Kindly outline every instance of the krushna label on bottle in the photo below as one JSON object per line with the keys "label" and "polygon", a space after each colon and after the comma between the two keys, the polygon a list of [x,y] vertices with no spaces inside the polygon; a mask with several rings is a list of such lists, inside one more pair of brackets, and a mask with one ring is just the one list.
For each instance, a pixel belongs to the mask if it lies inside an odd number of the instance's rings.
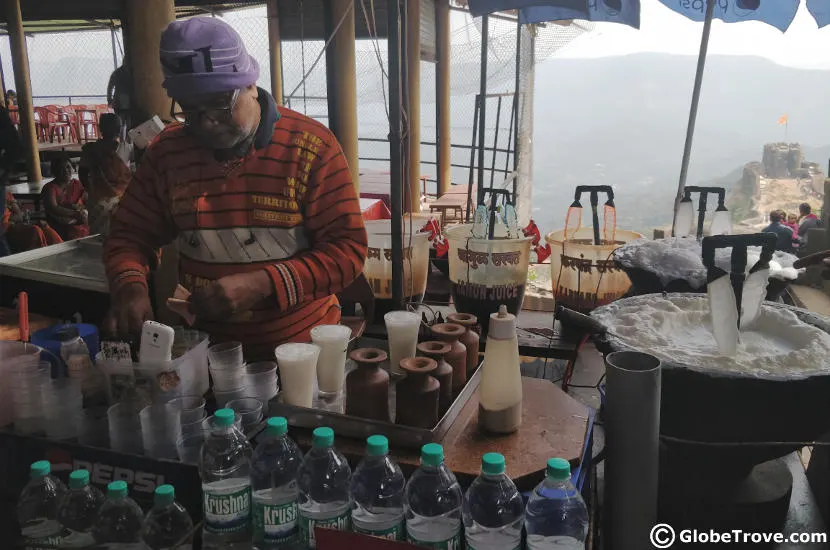
{"label": "krushna label on bottle", "polygon": [[203,485],[203,502],[205,529],[211,533],[231,533],[246,529],[250,521],[251,515],[251,490],[250,485],[219,488]]}
{"label": "krushna label on bottle", "polygon": [[284,544],[292,542],[297,536],[299,532],[298,523],[298,507],[296,501],[278,505],[273,505],[253,499],[253,527],[255,540],[261,540],[269,543]]}

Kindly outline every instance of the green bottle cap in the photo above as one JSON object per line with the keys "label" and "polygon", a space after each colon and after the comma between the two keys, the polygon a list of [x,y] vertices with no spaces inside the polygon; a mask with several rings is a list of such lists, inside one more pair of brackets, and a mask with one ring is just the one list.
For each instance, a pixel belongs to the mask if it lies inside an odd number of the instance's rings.
{"label": "green bottle cap", "polygon": [[223,408],[218,410],[214,414],[214,420],[216,425],[220,427],[226,427],[234,425],[235,416],[235,412],[231,409]]}
{"label": "green bottle cap", "polygon": [[69,478],[69,489],[77,489],[85,487],[89,484],[89,472],[83,469],[79,469],[74,471],[70,473]]}
{"label": "green bottle cap", "polygon": [[107,496],[112,499],[123,498],[127,496],[127,484],[123,481],[115,481],[108,484],[107,489]]}
{"label": "green bottle cap", "polygon": [[483,455],[481,464],[482,473],[489,475],[498,475],[504,473],[505,469],[505,459],[503,454],[490,452]]}
{"label": "green bottle cap", "polygon": [[282,417],[272,417],[268,418],[266,432],[270,435],[277,436],[281,436],[287,433],[288,424],[286,418]]}
{"label": "green bottle cap", "polygon": [[31,464],[30,469],[30,478],[34,479],[35,478],[42,477],[50,474],[51,470],[51,464],[47,461],[38,461]]}
{"label": "green bottle cap", "polygon": [[366,452],[367,456],[383,456],[388,454],[388,441],[386,437],[382,435],[373,435],[367,438],[367,443]]}
{"label": "green bottle cap", "polygon": [[552,458],[547,461],[546,473],[547,477],[556,481],[563,481],[569,479],[571,475],[570,465],[567,460],[560,458]]}
{"label": "green bottle cap", "polygon": [[313,432],[312,446],[316,447],[332,447],[334,440],[334,431],[328,427],[318,427]]}
{"label": "green bottle cap", "polygon": [[444,455],[443,448],[440,444],[434,443],[424,444],[422,448],[421,460],[422,464],[429,466],[438,466],[444,461]]}
{"label": "green bottle cap", "polygon": [[157,487],[154,493],[154,504],[157,506],[162,505],[166,505],[174,502],[175,498],[175,491],[173,486],[168,484],[164,484]]}

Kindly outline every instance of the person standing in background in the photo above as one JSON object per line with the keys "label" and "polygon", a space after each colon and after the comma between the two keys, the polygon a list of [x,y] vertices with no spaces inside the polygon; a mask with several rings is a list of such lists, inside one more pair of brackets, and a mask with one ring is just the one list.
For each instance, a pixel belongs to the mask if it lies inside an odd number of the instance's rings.
{"label": "person standing in background", "polygon": [[99,125],[101,138],[95,142],[85,144],[82,148],[81,158],[78,175],[88,194],[90,233],[108,235],[109,221],[132,177],[132,173],[118,153],[123,125],[118,115],[111,113],[101,114]]}
{"label": "person standing in background", "polygon": [[806,203],[802,203],[799,207],[800,216],[798,221],[799,221],[798,235],[801,245],[806,245],[808,237],[808,230],[821,227],[821,223],[817,216],[812,213],[810,204]]}

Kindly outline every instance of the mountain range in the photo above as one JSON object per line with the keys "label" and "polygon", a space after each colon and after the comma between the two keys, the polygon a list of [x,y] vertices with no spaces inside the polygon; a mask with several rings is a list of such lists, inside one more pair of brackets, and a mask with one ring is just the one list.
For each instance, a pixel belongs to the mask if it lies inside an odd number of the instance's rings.
{"label": "mountain range", "polygon": [[[677,188],[697,58],[689,56],[646,53],[614,57],[583,59],[549,59],[536,66],[534,114],[534,172],[533,191],[534,215],[543,231],[561,227],[575,186],[607,184],[615,188],[618,227],[643,231],[670,223],[673,201]],[[744,56],[711,56],[706,63],[687,184],[706,184],[712,180],[729,181],[747,161],[760,160],[764,142],[788,140],[801,143],[807,160],[826,166],[830,152],[830,108],[826,99],[830,88],[830,71],[796,69],[778,65],[763,58]],[[785,113],[789,120],[787,127],[777,123]]]}

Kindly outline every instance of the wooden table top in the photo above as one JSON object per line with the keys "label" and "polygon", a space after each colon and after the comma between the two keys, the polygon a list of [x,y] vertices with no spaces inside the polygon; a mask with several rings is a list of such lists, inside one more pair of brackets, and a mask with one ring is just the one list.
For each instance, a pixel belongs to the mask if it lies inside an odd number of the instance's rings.
{"label": "wooden table top", "polygon": [[[500,436],[482,433],[477,423],[479,401],[477,391],[469,400],[448,432],[440,442],[444,448],[446,462],[462,484],[467,484],[479,475],[481,456],[487,452],[499,452],[505,456],[507,473],[522,491],[530,490],[543,478],[547,460],[553,457],[566,458],[574,466],[580,463],[589,420],[588,409],[549,381],[532,378],[523,378],[523,407],[522,424],[518,431],[510,435]],[[366,442],[336,435],[335,444],[354,466],[364,456]],[[417,449],[391,447],[391,453],[407,476],[419,465],[420,453]],[[291,434],[302,448],[308,448],[311,443],[311,431],[292,427]]]}

